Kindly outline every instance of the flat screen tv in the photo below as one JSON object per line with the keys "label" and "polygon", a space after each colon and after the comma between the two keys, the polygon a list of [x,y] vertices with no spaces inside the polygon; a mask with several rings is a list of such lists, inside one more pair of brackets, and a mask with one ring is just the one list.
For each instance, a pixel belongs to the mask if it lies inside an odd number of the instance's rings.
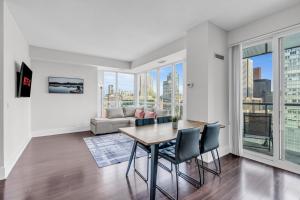
{"label": "flat screen tv", "polygon": [[23,62],[22,63],[21,68],[19,74],[18,72],[17,91],[17,96],[20,97],[30,97],[31,90],[32,78],[32,72],[30,68]]}

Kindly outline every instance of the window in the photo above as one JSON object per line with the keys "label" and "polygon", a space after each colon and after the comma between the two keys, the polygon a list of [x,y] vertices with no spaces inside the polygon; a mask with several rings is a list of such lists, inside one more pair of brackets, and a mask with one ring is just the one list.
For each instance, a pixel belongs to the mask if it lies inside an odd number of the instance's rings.
{"label": "window", "polygon": [[132,74],[118,73],[118,93],[119,105],[122,107],[133,106],[134,104],[134,75]]}
{"label": "window", "polygon": [[183,69],[183,65],[182,61],[177,63],[173,64],[156,69],[153,69],[149,71],[138,74],[137,78],[138,80],[138,86],[137,91],[138,95],[139,105],[149,108],[157,107],[167,111],[167,115],[176,115],[182,118],[183,112],[183,92],[184,88]]}
{"label": "window", "polygon": [[146,95],[145,91],[146,87],[145,89],[145,74],[143,73],[144,74],[139,74],[138,77],[138,99],[139,105],[144,106],[145,104],[145,93]]}
{"label": "window", "polygon": [[273,111],[272,66],[272,48],[270,42],[262,43],[261,44],[248,47],[243,49],[242,82],[243,94],[243,148],[248,150],[253,151],[271,156],[273,155],[273,124],[272,126]]}
{"label": "window", "polygon": [[114,72],[104,72],[104,108],[112,108],[117,107],[117,101],[116,84],[116,73]]}
{"label": "window", "polygon": [[112,108],[123,107],[134,105],[134,76],[135,75],[131,74],[112,72],[104,72],[104,109],[108,108]]}
{"label": "window", "polygon": [[175,66],[175,74],[174,78],[175,86],[175,115],[179,116],[181,119],[183,115],[183,81],[183,63],[177,63]]}
{"label": "window", "polygon": [[173,70],[172,66],[168,66],[160,69],[160,107],[161,109],[166,110],[168,115],[172,115],[172,108],[173,90]]}
{"label": "window", "polygon": [[152,70],[148,72],[147,71],[146,84],[147,97],[146,102],[146,107],[151,108],[155,107],[156,103],[157,91],[157,70]]}
{"label": "window", "polygon": [[282,87],[284,92],[282,98],[283,106],[283,113],[282,124],[283,128],[282,141],[283,139],[282,148],[282,159],[298,164],[300,164],[300,94],[300,72],[299,74],[300,66],[300,33],[286,37],[282,38],[281,60],[282,70]]}
{"label": "window", "polygon": [[240,82],[242,106],[240,110],[241,116],[241,141],[243,148],[241,154],[242,156],[264,162],[266,161],[272,165],[277,166],[298,173],[300,172],[300,29],[296,29],[268,35],[268,38],[263,42],[261,38],[250,46],[248,42],[242,44],[242,58],[241,73]]}

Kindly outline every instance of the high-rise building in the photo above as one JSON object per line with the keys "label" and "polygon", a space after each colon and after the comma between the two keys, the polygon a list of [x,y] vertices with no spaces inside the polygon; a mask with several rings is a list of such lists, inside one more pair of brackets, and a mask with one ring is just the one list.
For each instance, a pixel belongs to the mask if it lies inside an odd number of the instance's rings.
{"label": "high-rise building", "polygon": [[267,79],[255,79],[253,83],[253,97],[258,98],[262,98],[263,102],[268,103],[272,103],[273,101],[273,99],[271,89],[271,80]]}
{"label": "high-rise building", "polygon": [[111,83],[111,85],[108,85],[108,94],[110,95],[114,93],[114,87]]}
{"label": "high-rise building", "polygon": [[261,67],[257,67],[253,68],[253,80],[256,80],[261,79]]}
{"label": "high-rise building", "polygon": [[285,78],[285,97],[284,102],[291,105],[285,105],[285,116],[284,131],[285,149],[289,151],[298,152],[300,153],[300,105],[299,107],[300,101],[300,72],[299,74],[300,66],[300,47],[290,48],[285,50],[285,59],[284,68],[285,74],[284,72]]}
{"label": "high-rise building", "polygon": [[243,97],[253,97],[253,61],[251,59],[247,58],[248,59],[243,59],[243,92]]}
{"label": "high-rise building", "polygon": [[163,81],[163,94],[162,98],[164,102],[170,102],[172,98],[172,73],[171,73],[167,76],[167,80]]}

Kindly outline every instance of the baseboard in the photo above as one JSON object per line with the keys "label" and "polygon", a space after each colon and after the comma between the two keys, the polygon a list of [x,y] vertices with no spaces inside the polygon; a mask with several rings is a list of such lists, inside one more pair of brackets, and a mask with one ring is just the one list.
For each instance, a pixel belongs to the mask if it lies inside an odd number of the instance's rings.
{"label": "baseboard", "polygon": [[5,168],[4,167],[0,167],[0,180],[4,180],[5,178]]}
{"label": "baseboard", "polygon": [[88,126],[83,126],[81,127],[70,127],[64,128],[50,129],[46,130],[32,131],[32,137],[38,137],[54,135],[69,133],[77,132],[88,131],[90,130],[90,127]]}
{"label": "baseboard", "polygon": [[15,157],[14,160],[6,165],[4,171],[5,172],[4,174],[5,176],[3,177],[7,178],[15,165],[29,143],[31,139],[31,137],[29,137],[21,149]]}

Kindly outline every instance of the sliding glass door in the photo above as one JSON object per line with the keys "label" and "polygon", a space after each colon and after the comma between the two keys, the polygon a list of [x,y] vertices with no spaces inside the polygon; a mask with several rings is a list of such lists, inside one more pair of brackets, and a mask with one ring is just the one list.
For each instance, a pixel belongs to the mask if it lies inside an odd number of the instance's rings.
{"label": "sliding glass door", "polygon": [[243,48],[242,73],[242,99],[243,103],[242,118],[243,118],[242,127],[243,149],[254,152],[270,156],[273,156],[273,82],[272,69],[273,71],[272,56],[272,46],[270,41],[264,42]]}
{"label": "sliding glass door", "polygon": [[282,85],[281,106],[282,110],[281,115],[282,130],[281,137],[281,156],[282,160],[283,160],[297,164],[300,164],[300,33],[299,33],[281,38],[281,46],[280,50],[281,60],[281,77]]}
{"label": "sliding glass door", "polygon": [[242,101],[241,114],[241,142],[243,149],[242,156],[266,163],[298,173],[300,173],[300,29],[289,32],[275,34],[267,40],[253,43],[244,43],[242,50],[241,71],[241,97]]}

